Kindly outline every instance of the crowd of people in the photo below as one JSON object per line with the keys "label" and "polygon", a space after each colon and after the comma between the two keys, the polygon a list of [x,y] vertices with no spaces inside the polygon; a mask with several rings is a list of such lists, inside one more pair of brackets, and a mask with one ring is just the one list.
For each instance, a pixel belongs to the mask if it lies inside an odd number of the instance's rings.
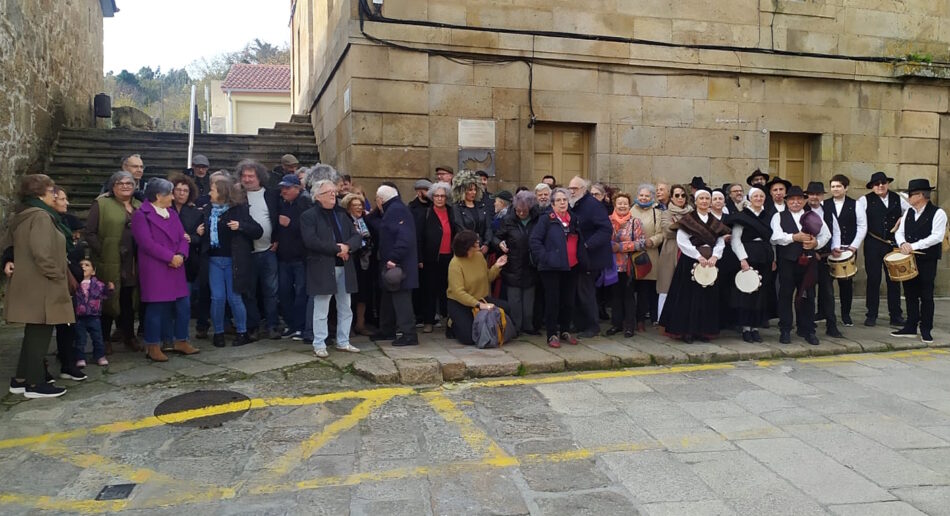
{"label": "crowd of people", "polygon": [[[877,325],[884,256],[895,250],[916,260],[917,277],[898,283],[885,276],[892,335],[932,342],[934,280],[947,225],[947,214],[929,201],[933,188],[927,179],[911,179],[904,197],[888,189],[893,179],[877,171],[866,185],[872,192],[857,199],[848,196],[849,179],[841,174],[830,178],[828,199],[822,182],[810,182],[805,189],[756,169],[743,183],[712,188],[699,176],[687,184],[642,184],[629,193],[575,176],[563,187],[547,175],[536,185],[491,193],[486,172],[437,167],[434,181],[418,179],[412,200],[405,204],[396,184],[385,180],[371,196],[326,164],[304,167],[290,154],[273,171],[250,159],[211,174],[207,157],[195,155],[190,169],[166,177],[145,179],[142,157],[133,154],[103,186],[84,223],[69,213],[67,194],[42,173],[22,177],[19,203],[1,247],[8,282],[7,321],[26,324],[19,363],[9,391],[32,397],[59,396],[66,390],[56,386],[43,357],[55,331],[62,379],[83,380],[87,363],[106,367],[114,342],[157,362],[201,352],[194,340],[209,339],[214,347],[246,345],[262,338],[309,341],[317,357],[328,358],[328,344],[340,352],[359,353],[349,340],[357,334],[398,346],[418,345],[418,334],[440,330],[463,345],[477,343],[481,312],[502,314],[509,334],[545,335],[547,345],[555,348],[600,335],[602,321],[609,321],[605,334],[630,339],[652,327],[683,342],[706,341],[733,330],[746,342],[763,342],[759,330],[778,318],[779,343],[790,343],[792,330],[809,344],[818,345],[816,321],[824,320],[828,337],[843,337],[838,325],[851,326],[852,277],[837,276],[839,294],[835,297],[831,261],[854,255],[865,242],[864,265],[868,277],[866,326]],[[907,319],[901,311],[900,286],[906,293]]]}

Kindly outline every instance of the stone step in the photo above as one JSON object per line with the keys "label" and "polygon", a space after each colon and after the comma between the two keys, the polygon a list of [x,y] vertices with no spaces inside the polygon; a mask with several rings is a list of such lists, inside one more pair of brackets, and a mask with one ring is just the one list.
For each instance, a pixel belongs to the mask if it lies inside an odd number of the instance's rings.
{"label": "stone step", "polygon": [[258,134],[265,134],[260,131],[270,131],[281,134],[294,134],[313,135],[313,127],[308,123],[297,123],[277,122],[273,129],[259,129]]}
{"label": "stone step", "polygon": [[[142,131],[116,131],[93,129],[83,129],[79,130],[63,130],[59,137],[59,141],[66,142],[84,142],[93,143],[97,142],[118,143],[171,143],[175,142],[187,144],[189,136],[185,133],[152,132]],[[219,145],[262,143],[267,144],[281,144],[289,139],[307,141],[315,144],[311,129],[310,133],[295,133],[291,134],[283,133],[272,135],[237,135],[205,134],[195,135],[195,144],[205,143]]]}
{"label": "stone step", "polygon": [[[212,151],[200,149],[195,149],[195,154],[203,154],[209,159],[212,167],[224,168],[232,166],[242,159],[248,158],[257,160],[265,164],[271,163],[275,165],[279,162],[282,155],[288,152],[295,155],[300,162],[308,165],[316,163],[318,156],[314,149],[308,149],[297,147],[289,147],[285,150],[262,152],[256,149],[224,149],[216,148]],[[70,149],[65,152],[59,152],[50,158],[50,164],[67,166],[78,165],[98,167],[118,166],[122,158],[129,154],[125,152],[107,151],[101,150],[85,152],[77,149]],[[139,152],[147,168],[158,167],[186,167],[187,150],[150,149]]]}
{"label": "stone step", "polygon": [[290,123],[302,123],[309,124],[311,123],[310,116],[305,114],[295,114],[291,116]]}

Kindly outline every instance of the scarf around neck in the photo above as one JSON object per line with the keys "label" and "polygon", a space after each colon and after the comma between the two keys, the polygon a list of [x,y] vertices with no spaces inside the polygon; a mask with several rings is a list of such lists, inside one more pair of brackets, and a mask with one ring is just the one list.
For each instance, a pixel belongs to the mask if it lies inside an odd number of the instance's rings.
{"label": "scarf around neck", "polygon": [[63,217],[39,198],[33,197],[24,202],[25,205],[31,207],[39,208],[49,213],[53,220],[55,226],[58,231],[65,236],[67,254],[72,252],[75,248],[72,236],[72,232],[63,219]]}
{"label": "scarf around neck", "polygon": [[220,216],[226,212],[231,206],[224,204],[212,204],[212,209],[209,218],[209,226],[211,247],[216,248],[220,247],[218,228],[218,223]]}

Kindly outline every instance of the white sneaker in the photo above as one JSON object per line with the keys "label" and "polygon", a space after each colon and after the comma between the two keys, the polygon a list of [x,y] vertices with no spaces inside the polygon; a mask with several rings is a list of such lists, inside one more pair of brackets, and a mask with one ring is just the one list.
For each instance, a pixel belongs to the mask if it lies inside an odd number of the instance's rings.
{"label": "white sneaker", "polygon": [[336,350],[343,351],[355,353],[359,353],[360,349],[355,347],[348,343],[347,344],[340,346],[341,345],[336,346]]}
{"label": "white sneaker", "polygon": [[329,356],[328,351],[324,348],[320,349],[315,349],[314,352],[317,358],[326,358]]}

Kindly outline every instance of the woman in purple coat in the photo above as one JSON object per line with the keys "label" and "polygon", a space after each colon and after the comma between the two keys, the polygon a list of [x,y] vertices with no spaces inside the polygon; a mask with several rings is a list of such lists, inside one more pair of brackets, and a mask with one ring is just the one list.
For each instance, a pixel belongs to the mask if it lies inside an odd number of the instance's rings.
{"label": "woman in purple coat", "polygon": [[200,352],[189,344],[190,299],[184,264],[189,252],[189,244],[182,224],[176,211],[171,208],[173,201],[173,183],[164,179],[155,178],[149,181],[145,191],[146,202],[132,215],[131,228],[137,249],[141,298],[145,304],[145,333],[146,357],[152,361],[163,362],[169,360],[161,350],[163,326],[174,326],[174,351],[188,355]]}

